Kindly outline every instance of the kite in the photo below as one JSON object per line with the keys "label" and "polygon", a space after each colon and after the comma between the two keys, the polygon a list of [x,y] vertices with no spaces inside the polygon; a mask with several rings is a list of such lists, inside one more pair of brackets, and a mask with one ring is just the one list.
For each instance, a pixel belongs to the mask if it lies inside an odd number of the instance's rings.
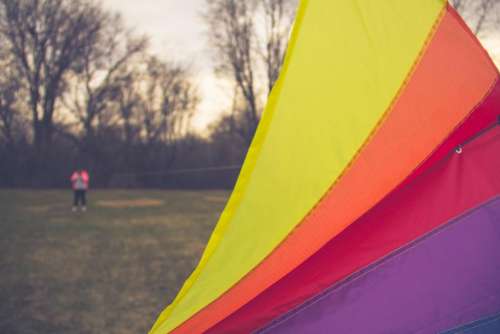
{"label": "kite", "polygon": [[500,168],[500,75],[490,57],[453,8],[444,0],[333,1],[329,0],[301,0],[282,72],[272,92],[234,190],[199,263],[173,302],[159,317],[150,333],[386,333],[391,332],[450,333],[500,330]]}

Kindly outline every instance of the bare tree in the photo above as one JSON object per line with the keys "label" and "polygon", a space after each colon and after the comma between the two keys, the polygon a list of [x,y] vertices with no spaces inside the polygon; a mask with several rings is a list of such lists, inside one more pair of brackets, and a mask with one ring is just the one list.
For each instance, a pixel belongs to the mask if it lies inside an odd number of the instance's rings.
{"label": "bare tree", "polygon": [[262,0],[263,16],[265,24],[265,35],[264,37],[265,51],[263,55],[266,69],[268,88],[269,95],[280,73],[283,61],[288,44],[288,39],[294,17],[294,11],[297,1],[283,0]]}
{"label": "bare tree", "polygon": [[476,35],[480,36],[500,30],[500,0],[451,0],[450,2],[454,7],[462,16],[471,28],[471,29]]}
{"label": "bare tree", "polygon": [[206,14],[206,21],[209,27],[209,34],[210,42],[216,53],[218,61],[216,65],[218,72],[229,76],[233,78],[246,104],[246,109],[244,112],[248,129],[246,136],[251,138],[257,126],[259,118],[259,104],[257,90],[257,80],[256,57],[255,50],[257,42],[254,26],[254,18],[256,5],[255,1],[223,0],[207,0],[208,8]]}
{"label": "bare tree", "polygon": [[232,112],[237,114],[234,118],[236,127],[235,131],[244,137],[247,143],[251,141],[259,120],[266,95],[262,94],[263,90],[269,93],[278,77],[288,40],[288,35],[292,20],[295,0],[253,0],[249,1],[229,0],[207,0],[207,9],[205,13],[205,20],[207,24],[209,41],[215,52],[217,72],[232,79],[237,89],[233,97],[238,101],[233,105],[239,107]]}
{"label": "bare tree", "polygon": [[34,146],[42,159],[52,141],[54,129],[54,114],[56,110],[56,105],[66,87],[67,75],[82,58],[82,51],[88,45],[93,43],[97,37],[97,33],[108,18],[101,8],[90,1],[78,0],[0,0],[0,32],[7,42],[9,50],[14,56],[15,63],[18,73],[29,93],[29,107],[32,119],[34,138]]}
{"label": "bare tree", "polygon": [[82,56],[75,67],[75,74],[70,83],[71,88],[65,96],[65,104],[76,117],[84,131],[84,140],[93,137],[95,133],[96,123],[102,113],[108,109],[112,109],[112,104],[117,103],[122,86],[129,83],[136,60],[142,56],[147,46],[147,39],[143,37],[134,37],[124,26],[120,16],[116,15],[110,17],[98,32],[94,43],[89,43],[81,50]]}
{"label": "bare tree", "polygon": [[20,122],[21,114],[17,101],[21,94],[21,86],[19,81],[8,66],[2,66],[2,76],[0,76],[0,136],[5,142],[8,147],[12,148],[15,146],[16,138],[17,137],[24,134],[15,131],[19,129],[17,126]]}
{"label": "bare tree", "polygon": [[146,147],[154,147],[160,144],[164,149],[164,156],[167,166],[173,161],[175,154],[175,144],[178,139],[186,133],[188,123],[199,101],[197,92],[189,79],[188,72],[184,67],[166,63],[161,61],[155,57],[150,57],[147,64],[142,83],[144,91],[142,101],[142,108],[140,116],[142,121],[143,136]]}
{"label": "bare tree", "polygon": [[[139,76],[136,72],[132,72],[120,86],[118,97],[118,102],[114,111],[114,115],[108,116],[108,121],[104,129],[107,130],[111,124],[112,128],[116,123],[121,129],[121,133],[122,141],[121,150],[125,167],[128,169],[132,168],[132,151],[134,144],[140,139],[140,124],[138,121],[139,109],[142,102],[139,87],[138,89]],[[106,112],[99,115],[101,116],[107,116]]]}

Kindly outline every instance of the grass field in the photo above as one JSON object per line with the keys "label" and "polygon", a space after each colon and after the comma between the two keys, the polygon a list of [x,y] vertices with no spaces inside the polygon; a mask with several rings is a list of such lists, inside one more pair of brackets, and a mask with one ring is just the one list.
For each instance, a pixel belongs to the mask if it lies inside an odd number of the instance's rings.
{"label": "grass field", "polygon": [[71,193],[62,191],[4,191],[0,195],[0,333],[11,334],[107,333],[134,334],[147,333],[159,312],[169,303],[198,260],[228,196],[226,192],[100,191],[90,193],[89,211],[84,214],[71,212]]}

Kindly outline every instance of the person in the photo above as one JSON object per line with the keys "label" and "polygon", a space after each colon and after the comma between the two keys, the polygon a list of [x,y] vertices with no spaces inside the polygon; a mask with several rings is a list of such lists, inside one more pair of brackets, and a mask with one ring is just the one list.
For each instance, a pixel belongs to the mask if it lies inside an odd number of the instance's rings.
{"label": "person", "polygon": [[81,209],[84,213],[87,209],[86,196],[89,186],[90,179],[87,171],[83,169],[79,169],[74,172],[71,177],[71,181],[74,195],[73,206],[73,212],[76,212],[81,205]]}

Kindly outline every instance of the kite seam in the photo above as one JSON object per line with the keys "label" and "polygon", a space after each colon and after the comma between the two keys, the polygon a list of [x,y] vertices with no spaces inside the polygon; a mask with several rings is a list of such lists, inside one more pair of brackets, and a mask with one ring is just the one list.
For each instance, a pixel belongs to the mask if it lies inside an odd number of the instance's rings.
{"label": "kite seam", "polygon": [[[497,77],[493,80],[491,85],[488,90],[479,101],[471,110],[462,121],[457,124],[447,135],[436,148],[431,151],[427,157],[418,164],[411,172],[407,178],[412,177],[425,163],[433,155],[442,148],[445,143],[447,138],[452,134],[471,118],[474,113],[485,101],[493,92],[493,91],[500,80],[500,77],[497,73]],[[422,175],[426,175],[431,167],[428,169],[423,171],[419,174],[415,175],[415,178],[418,178]],[[462,141],[459,145],[463,146],[467,145],[467,144],[474,139],[470,138],[468,140]],[[396,191],[406,184],[404,180],[402,183],[395,187],[392,191]],[[451,157],[451,152],[450,152],[444,156],[442,161],[447,157]],[[381,199],[381,201],[385,199],[390,193]],[[494,128],[496,124],[493,124],[489,127]],[[414,182],[414,180],[411,180],[410,184]],[[441,161],[438,161],[434,164],[437,164]]]}
{"label": "kite seam", "polygon": [[447,331],[441,334],[453,334],[453,333],[457,334],[460,333],[456,331],[461,330],[461,329],[466,330],[478,328],[496,321],[500,319],[500,313],[498,313],[486,318],[480,319],[476,321],[462,324]]}

